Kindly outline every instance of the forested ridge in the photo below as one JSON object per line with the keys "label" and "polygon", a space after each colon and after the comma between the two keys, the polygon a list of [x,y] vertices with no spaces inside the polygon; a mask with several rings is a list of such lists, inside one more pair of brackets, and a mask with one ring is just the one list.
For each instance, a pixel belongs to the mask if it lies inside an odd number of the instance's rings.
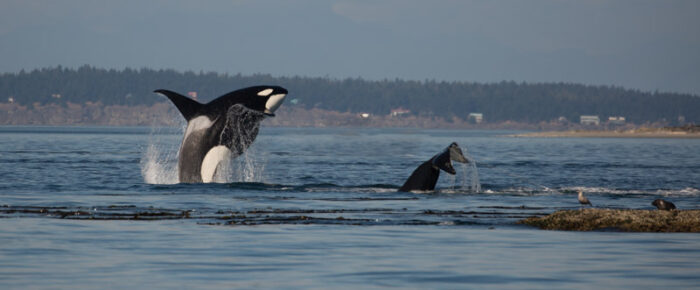
{"label": "forested ridge", "polygon": [[456,117],[467,120],[468,114],[474,112],[482,113],[487,122],[517,121],[531,123],[554,120],[562,116],[576,123],[580,115],[599,115],[603,120],[610,116],[625,116],[628,122],[639,123],[665,121],[674,124],[683,115],[686,122],[698,122],[700,118],[700,96],[673,93],[645,92],[610,86],[596,86],[566,83],[525,83],[507,82],[491,83],[391,80],[372,81],[359,78],[339,79],[303,77],[277,77],[263,74],[249,75],[236,75],[207,72],[179,72],[174,70],[134,69],[115,70],[84,66],[76,69],[59,67],[0,74],[0,102],[6,103],[10,97],[17,103],[24,105],[57,103],[56,104],[97,102],[107,105],[149,105],[165,101],[164,97],[152,93],[156,89],[167,89],[186,94],[191,91],[197,91],[200,101],[205,102],[232,90],[253,85],[281,85],[290,91],[285,106],[296,106],[307,109],[315,108],[334,111],[386,115],[393,109],[401,107],[410,110],[412,114],[428,117],[433,116],[449,119]]}

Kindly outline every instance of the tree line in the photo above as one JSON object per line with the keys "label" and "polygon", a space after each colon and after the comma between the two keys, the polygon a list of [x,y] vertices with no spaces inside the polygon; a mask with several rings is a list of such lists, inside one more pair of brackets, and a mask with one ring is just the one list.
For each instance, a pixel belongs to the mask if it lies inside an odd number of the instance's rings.
{"label": "tree line", "polygon": [[610,116],[624,116],[630,122],[638,123],[666,121],[673,125],[682,115],[686,122],[698,122],[700,118],[700,96],[675,93],[646,92],[611,86],[598,86],[567,83],[519,83],[511,81],[492,83],[399,80],[401,79],[375,81],[358,78],[339,79],[306,77],[277,77],[266,74],[249,75],[150,69],[106,69],[84,66],[74,69],[59,66],[15,73],[0,74],[0,102],[6,102],[10,98],[22,105],[55,103],[59,104],[97,102],[107,105],[148,105],[166,101],[164,97],[154,94],[155,89],[168,89],[182,93],[197,92],[200,101],[206,102],[235,89],[255,85],[281,85],[290,91],[285,106],[299,106],[306,109],[317,108],[342,112],[365,113],[387,115],[392,109],[403,108],[417,115],[467,119],[469,113],[482,113],[487,122],[511,121],[532,123],[553,120],[563,117],[576,123],[581,115],[599,115],[603,120]]}

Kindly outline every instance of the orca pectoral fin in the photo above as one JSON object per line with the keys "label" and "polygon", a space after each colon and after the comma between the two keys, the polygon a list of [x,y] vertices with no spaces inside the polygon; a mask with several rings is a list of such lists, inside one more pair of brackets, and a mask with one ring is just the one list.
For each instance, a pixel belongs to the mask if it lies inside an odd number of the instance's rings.
{"label": "orca pectoral fin", "polygon": [[195,117],[200,110],[203,105],[196,101],[172,91],[160,89],[153,92],[161,94],[167,97],[176,107],[187,121],[188,121]]}
{"label": "orca pectoral fin", "polygon": [[207,183],[213,182],[218,169],[222,162],[230,159],[231,155],[231,152],[226,146],[220,145],[210,149],[205,156],[202,162],[201,169],[200,173],[202,178],[202,182]]}

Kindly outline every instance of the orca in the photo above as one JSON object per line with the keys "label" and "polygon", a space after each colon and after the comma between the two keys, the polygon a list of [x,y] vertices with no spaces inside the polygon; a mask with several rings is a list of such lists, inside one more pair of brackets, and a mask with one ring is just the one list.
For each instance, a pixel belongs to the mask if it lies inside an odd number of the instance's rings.
{"label": "orca", "polygon": [[417,167],[410,176],[400,188],[399,192],[424,191],[434,190],[436,184],[441,170],[453,175],[456,173],[451,161],[454,161],[464,163],[469,163],[468,159],[464,157],[461,149],[457,143],[455,141],[445,149]]}
{"label": "orca", "polygon": [[183,139],[178,152],[178,175],[180,183],[207,183],[212,182],[218,166],[223,161],[239,156],[250,146],[257,136],[260,122],[267,116],[274,116],[274,112],[282,103],[288,91],[280,86],[254,86],[233,91],[205,104],[200,103],[194,100],[172,91],[161,89],[153,91],[165,96],[172,102],[187,121],[187,125]]}

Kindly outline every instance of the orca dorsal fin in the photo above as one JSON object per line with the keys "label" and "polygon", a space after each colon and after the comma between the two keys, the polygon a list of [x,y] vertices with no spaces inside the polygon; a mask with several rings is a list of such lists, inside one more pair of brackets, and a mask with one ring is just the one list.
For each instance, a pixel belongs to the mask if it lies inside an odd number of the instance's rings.
{"label": "orca dorsal fin", "polygon": [[188,121],[195,117],[197,113],[201,111],[201,107],[203,107],[203,104],[184,96],[172,91],[161,89],[153,91],[156,93],[162,94],[171,100],[171,101],[177,108],[186,120]]}

